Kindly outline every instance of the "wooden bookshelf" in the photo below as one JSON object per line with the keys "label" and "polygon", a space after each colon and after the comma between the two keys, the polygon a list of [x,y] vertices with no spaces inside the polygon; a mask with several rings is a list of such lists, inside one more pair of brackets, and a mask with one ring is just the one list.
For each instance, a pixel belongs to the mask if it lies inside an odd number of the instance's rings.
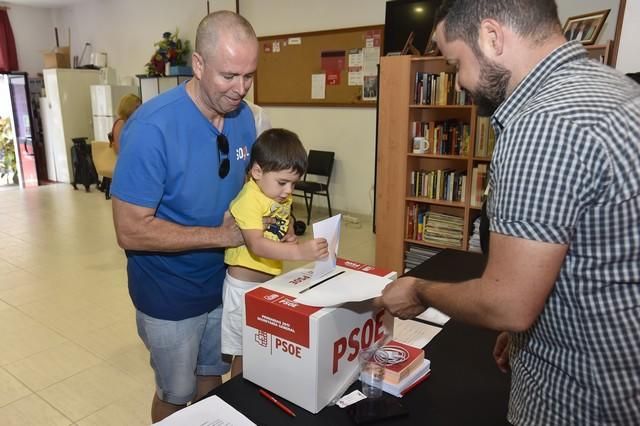
{"label": "wooden bookshelf", "polygon": [[585,46],[585,48],[589,57],[602,63],[611,66],[612,64],[612,41],[610,40],[603,44]]}
{"label": "wooden bookshelf", "polygon": [[[462,219],[463,225],[461,250],[467,250],[473,222],[480,213],[480,209],[471,205],[472,179],[473,168],[480,163],[489,163],[490,157],[474,155],[475,151],[477,108],[472,105],[427,105],[416,102],[416,72],[440,73],[456,71],[441,57],[388,56],[381,58],[380,67],[376,203],[376,265],[402,272],[405,265],[405,252],[410,246],[427,247],[438,249],[451,248],[451,245],[411,238],[408,232],[407,209],[411,206],[417,205],[432,212],[454,215]],[[417,154],[412,152],[412,122],[439,122],[454,119],[470,127],[469,145],[465,155],[436,154],[431,152]],[[464,189],[464,201],[453,201],[412,195],[412,172],[417,170],[433,171],[442,170],[452,170],[466,173],[466,183]]]}

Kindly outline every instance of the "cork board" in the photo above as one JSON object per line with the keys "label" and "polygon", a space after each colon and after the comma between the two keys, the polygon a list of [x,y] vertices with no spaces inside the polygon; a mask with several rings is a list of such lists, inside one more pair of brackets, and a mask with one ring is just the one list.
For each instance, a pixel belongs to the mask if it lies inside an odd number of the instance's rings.
{"label": "cork board", "polygon": [[[282,106],[375,107],[377,92],[377,68],[373,61],[379,62],[379,52],[376,58],[375,51],[382,52],[383,25],[334,30],[259,37],[259,56],[258,67],[254,82],[254,102],[260,105]],[[324,81],[324,98],[319,98],[320,92],[321,81]],[[315,74],[315,91],[312,95],[312,78]],[[358,52],[364,60],[358,68]],[[358,69],[364,75],[364,79],[358,77]]]}

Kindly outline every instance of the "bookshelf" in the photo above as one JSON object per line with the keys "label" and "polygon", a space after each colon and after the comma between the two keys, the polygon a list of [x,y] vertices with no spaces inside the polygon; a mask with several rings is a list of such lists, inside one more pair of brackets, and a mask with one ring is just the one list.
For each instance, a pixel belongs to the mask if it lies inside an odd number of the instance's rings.
{"label": "bookshelf", "polygon": [[[481,189],[473,187],[474,169],[488,168],[492,146],[477,152],[476,140],[479,123],[475,105],[451,105],[451,101],[465,102],[450,95],[448,99],[436,98],[435,104],[427,103],[434,100],[433,93],[419,98],[425,87],[435,88],[425,77],[416,73],[438,75],[443,87],[453,90],[455,69],[441,57],[386,56],[381,58],[380,69],[376,203],[376,265],[398,271],[405,271],[405,260],[409,263],[414,251],[436,251],[446,248],[468,249],[474,221],[480,214],[480,204],[471,200],[472,194],[480,198]],[[453,237],[440,240],[442,226],[434,222],[442,215],[450,215],[459,228],[447,230]],[[414,152],[413,136],[417,130],[430,140],[425,152]],[[418,232],[415,222],[427,210],[430,216],[421,222],[425,225]],[[446,133],[447,143],[433,143]],[[488,139],[482,139],[482,143],[487,144]]]}

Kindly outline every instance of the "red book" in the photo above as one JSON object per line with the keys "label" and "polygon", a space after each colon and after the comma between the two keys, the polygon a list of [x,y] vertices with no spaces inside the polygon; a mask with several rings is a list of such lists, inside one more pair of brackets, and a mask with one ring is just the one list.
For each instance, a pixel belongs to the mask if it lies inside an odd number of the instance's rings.
{"label": "red book", "polygon": [[393,340],[383,347],[391,359],[391,364],[387,366],[385,370],[384,381],[391,384],[397,384],[418,368],[423,365],[424,359],[424,350]]}

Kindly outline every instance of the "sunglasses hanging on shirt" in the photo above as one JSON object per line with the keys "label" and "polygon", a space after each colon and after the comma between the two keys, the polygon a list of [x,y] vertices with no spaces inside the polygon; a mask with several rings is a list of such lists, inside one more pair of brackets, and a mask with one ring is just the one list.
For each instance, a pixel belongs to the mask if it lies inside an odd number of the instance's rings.
{"label": "sunglasses hanging on shirt", "polygon": [[228,174],[230,170],[230,161],[228,157],[229,151],[229,144],[228,140],[224,134],[219,134],[217,137],[217,142],[219,165],[219,178],[225,178]]}

